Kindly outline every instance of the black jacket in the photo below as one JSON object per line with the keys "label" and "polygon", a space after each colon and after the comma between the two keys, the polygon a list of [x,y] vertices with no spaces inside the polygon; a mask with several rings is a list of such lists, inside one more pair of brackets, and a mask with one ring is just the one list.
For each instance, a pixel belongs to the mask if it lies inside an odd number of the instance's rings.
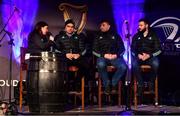
{"label": "black jacket", "polygon": [[53,43],[52,41],[47,38],[49,37],[43,36],[45,37],[41,37],[40,34],[39,34],[35,32],[31,32],[28,37],[28,47],[27,52],[30,53],[37,53],[45,51],[50,51],[50,47],[54,44]]}
{"label": "black jacket", "polygon": [[97,56],[98,57],[104,57],[104,54],[110,53],[111,54],[117,54],[118,58],[119,57],[123,55],[125,50],[123,41],[122,41],[121,37],[117,34],[110,31],[106,32],[99,32],[94,40],[93,49],[93,54]]}
{"label": "black jacket", "polygon": [[159,55],[161,52],[160,40],[159,39],[155,33],[155,31],[154,33],[151,29],[146,37],[143,36],[143,33],[139,32],[135,34],[132,40],[131,49],[133,55],[136,56],[139,54],[144,53],[142,52],[150,54],[151,57]]}
{"label": "black jacket", "polygon": [[65,31],[61,31],[55,38],[56,48],[63,53],[76,53],[82,55],[84,55],[86,52],[84,41],[84,39],[83,35],[79,34],[81,35],[79,35],[75,33],[71,36],[69,37],[66,33]]}

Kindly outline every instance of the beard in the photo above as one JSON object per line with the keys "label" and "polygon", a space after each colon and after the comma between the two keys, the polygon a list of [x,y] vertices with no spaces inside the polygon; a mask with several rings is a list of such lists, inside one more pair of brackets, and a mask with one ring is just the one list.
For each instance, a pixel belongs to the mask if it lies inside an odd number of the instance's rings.
{"label": "beard", "polygon": [[138,28],[138,32],[143,33],[148,29],[145,28],[141,30],[139,29]]}

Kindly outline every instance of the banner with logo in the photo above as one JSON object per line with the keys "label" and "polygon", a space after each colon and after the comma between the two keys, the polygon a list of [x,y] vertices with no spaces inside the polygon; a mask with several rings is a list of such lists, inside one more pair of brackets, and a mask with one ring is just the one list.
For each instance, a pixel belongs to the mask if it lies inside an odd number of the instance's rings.
{"label": "banner with logo", "polygon": [[179,18],[175,16],[165,16],[167,17],[163,17],[159,18],[153,20],[155,21],[151,24],[151,27],[155,29],[158,34],[159,38],[160,37],[162,45],[163,55],[166,56],[178,56],[176,57],[180,56],[180,28],[179,30],[180,24],[180,18]]}
{"label": "banner with logo", "polygon": [[151,23],[151,27],[157,32],[157,34],[161,41],[162,51],[163,51],[161,55],[160,56],[160,64],[158,77],[159,79],[159,92],[161,100],[161,102],[166,104],[170,103],[172,105],[179,103],[180,103],[180,99],[178,99],[178,101],[174,99],[177,95],[177,93],[180,93],[180,88],[179,84],[180,80],[180,73],[179,69],[180,63],[180,15],[178,11],[180,11],[180,10],[176,9],[178,10],[166,11],[156,11],[149,13],[146,14],[146,15],[149,19]]}

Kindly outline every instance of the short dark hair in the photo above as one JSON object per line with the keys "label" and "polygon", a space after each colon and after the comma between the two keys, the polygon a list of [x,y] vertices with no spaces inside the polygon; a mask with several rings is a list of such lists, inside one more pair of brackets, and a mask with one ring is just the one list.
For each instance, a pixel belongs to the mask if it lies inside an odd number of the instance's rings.
{"label": "short dark hair", "polygon": [[141,22],[143,22],[148,25],[149,30],[150,28],[150,23],[148,19],[146,18],[142,18],[138,21]]}
{"label": "short dark hair", "polygon": [[149,20],[145,18],[141,18],[139,21],[139,22],[143,22],[149,25],[150,25],[150,24]]}
{"label": "short dark hair", "polygon": [[101,24],[105,22],[106,23],[110,25],[111,25],[111,22],[107,19],[102,19],[99,24]]}
{"label": "short dark hair", "polygon": [[73,24],[74,28],[75,26],[75,21],[74,23],[73,19],[67,19],[65,22],[65,26],[70,23]]}

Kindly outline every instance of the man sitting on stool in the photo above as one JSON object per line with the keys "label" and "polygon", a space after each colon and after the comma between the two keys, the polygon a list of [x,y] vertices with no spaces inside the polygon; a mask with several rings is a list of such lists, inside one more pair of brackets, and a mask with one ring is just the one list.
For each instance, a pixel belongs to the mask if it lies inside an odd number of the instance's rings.
{"label": "man sitting on stool", "polygon": [[150,27],[149,22],[145,19],[140,19],[139,22],[139,27],[138,31],[134,36],[132,42],[131,48],[133,57],[132,65],[133,67],[133,71],[137,79],[138,83],[138,95],[140,100],[142,100],[142,94],[143,84],[144,84],[141,72],[140,66],[143,64],[149,65],[151,66],[152,74],[150,81],[151,81],[150,86],[151,91],[154,91],[154,81],[157,74],[158,69],[159,65],[159,62],[157,57],[161,52],[160,43],[159,39],[156,34],[152,30]]}
{"label": "man sitting on stool", "polygon": [[[63,53],[67,59],[67,65],[70,66],[77,66],[79,69],[79,73],[81,76],[82,78],[82,75],[88,75],[88,70],[86,69],[87,65],[86,67],[87,64],[82,57],[86,52],[85,46],[84,43],[84,36],[81,34],[77,34],[75,28],[75,24],[73,20],[71,19],[67,19],[69,20],[65,21],[65,30],[60,32],[55,38],[55,41],[57,49]],[[79,82],[75,83],[74,82],[75,88],[76,88],[81,79],[79,78],[78,78],[75,80]],[[74,89],[74,87],[71,88]],[[70,86],[72,85],[67,85]],[[74,79],[73,81],[75,81]]]}
{"label": "man sitting on stool", "polygon": [[107,68],[107,67],[109,64],[113,66],[117,69],[115,73],[112,78],[112,90],[116,90],[116,86],[118,82],[125,73],[127,69],[127,66],[123,58],[123,55],[125,50],[123,42],[121,38],[118,34],[111,31],[110,30],[111,25],[110,25],[109,21],[105,20],[103,20],[100,24],[100,31],[97,35],[94,41],[93,50],[93,54],[98,57],[97,60],[97,65],[98,71],[105,87],[105,93],[108,94],[110,93],[110,81],[108,77]]}

